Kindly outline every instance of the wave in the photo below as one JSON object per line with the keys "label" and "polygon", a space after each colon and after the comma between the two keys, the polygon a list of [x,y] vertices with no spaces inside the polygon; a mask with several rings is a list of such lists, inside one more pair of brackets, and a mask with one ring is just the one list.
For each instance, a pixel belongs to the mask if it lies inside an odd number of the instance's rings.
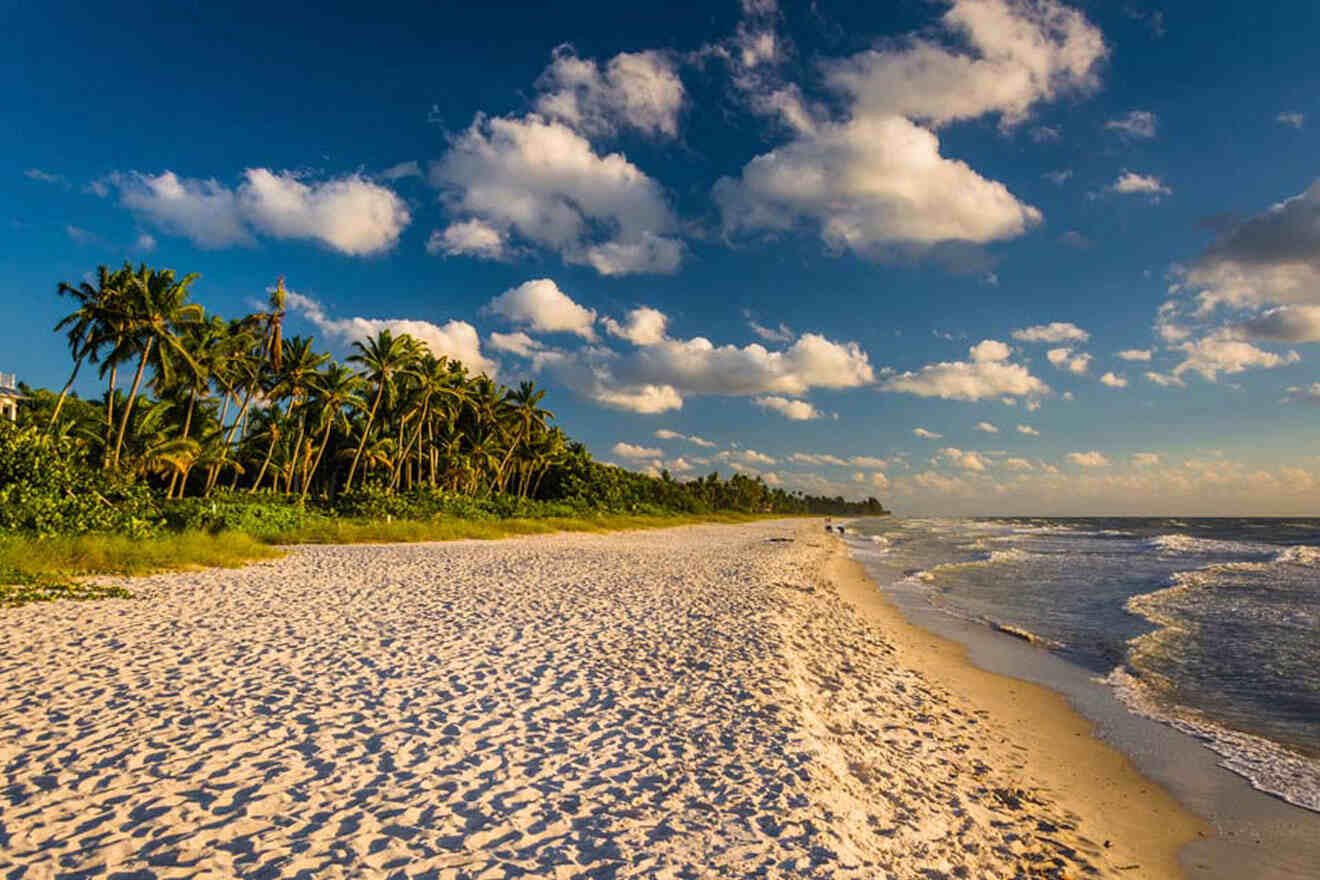
{"label": "wave", "polygon": [[1214,555],[1233,554],[1247,554],[1258,555],[1270,552],[1270,545],[1196,537],[1180,533],[1173,533],[1150,538],[1145,541],[1145,545],[1165,555],[1180,554],[1210,554]]}
{"label": "wave", "polygon": [[1103,681],[1129,710],[1137,714],[1168,725],[1199,740],[1223,759],[1219,765],[1247,779],[1253,788],[1279,797],[1299,807],[1320,812],[1320,763],[1266,738],[1230,729],[1209,721],[1189,710],[1176,709],[1160,704],[1150,689],[1123,666],[1117,666]]}

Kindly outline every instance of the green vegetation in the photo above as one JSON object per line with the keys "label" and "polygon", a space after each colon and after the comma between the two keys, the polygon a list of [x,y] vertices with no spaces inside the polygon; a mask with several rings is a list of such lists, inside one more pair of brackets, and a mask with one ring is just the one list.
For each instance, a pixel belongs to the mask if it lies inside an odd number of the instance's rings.
{"label": "green vegetation", "polygon": [[[594,461],[584,446],[569,439],[542,405],[546,392],[528,381],[511,390],[388,329],[356,343],[345,365],[333,361],[307,338],[283,336],[287,291],[279,280],[263,310],[231,321],[208,313],[190,298],[197,276],[127,264],[117,270],[99,267],[94,282],[58,285],[74,307],[58,324],[73,361],[68,379],[59,393],[23,386],[18,424],[0,423],[0,581],[22,585],[0,595],[37,598],[88,591],[67,578],[98,572],[137,573],[179,566],[231,565],[268,556],[277,542],[437,540],[572,530],[644,527],[723,517],[808,514],[873,515],[885,512],[879,502],[815,497],[768,486],[759,476],[711,474],[692,480],[633,472]],[[73,387],[93,367],[105,390],[95,399],[78,398]]]}

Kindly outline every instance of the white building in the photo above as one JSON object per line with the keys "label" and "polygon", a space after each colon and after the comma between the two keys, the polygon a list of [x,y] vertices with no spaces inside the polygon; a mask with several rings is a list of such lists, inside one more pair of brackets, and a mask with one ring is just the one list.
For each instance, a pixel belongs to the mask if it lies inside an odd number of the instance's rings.
{"label": "white building", "polygon": [[22,396],[17,389],[17,383],[15,374],[9,373],[0,373],[0,418],[7,418],[12,422],[17,421],[18,401]]}

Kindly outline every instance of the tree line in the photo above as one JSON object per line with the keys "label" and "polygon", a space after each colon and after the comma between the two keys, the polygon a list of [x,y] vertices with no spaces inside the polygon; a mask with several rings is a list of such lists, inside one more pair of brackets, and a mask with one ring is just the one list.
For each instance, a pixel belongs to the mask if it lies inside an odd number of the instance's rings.
{"label": "tree line", "polygon": [[[58,292],[72,307],[54,328],[64,339],[72,362],[68,378],[60,392],[26,389],[21,416],[30,430],[75,450],[87,466],[115,479],[147,485],[166,501],[243,493],[325,503],[364,492],[388,495],[428,492],[476,498],[564,500],[602,509],[729,510],[855,514],[884,512],[877,500],[857,503],[770,488],[759,477],[711,475],[687,481],[630,472],[593,461],[583,445],[565,435],[543,403],[547,392],[528,380],[510,388],[432,351],[413,337],[384,330],[354,343],[345,363],[317,350],[313,338],[284,335],[287,291],[280,278],[260,310],[231,320],[208,312],[191,297],[197,275],[127,263],[118,269],[99,267],[92,281],[58,284]],[[97,397],[80,398],[73,388],[92,371],[104,390]]]}

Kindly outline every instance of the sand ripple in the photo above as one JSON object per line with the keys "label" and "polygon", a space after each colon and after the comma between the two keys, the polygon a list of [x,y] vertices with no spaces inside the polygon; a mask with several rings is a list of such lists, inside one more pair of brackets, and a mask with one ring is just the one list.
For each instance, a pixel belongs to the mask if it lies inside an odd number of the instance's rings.
{"label": "sand ripple", "polygon": [[[795,523],[710,526],[608,536],[569,535],[490,542],[298,549],[285,559],[238,569],[133,580],[134,600],[50,603],[0,611],[0,864],[7,877],[98,876],[147,877],[969,877],[1082,876],[1107,867],[1045,798],[990,765],[1004,747],[974,714],[948,707],[917,675],[895,666],[882,633],[860,619],[819,576],[827,542]],[[794,544],[764,540],[797,532]]]}

